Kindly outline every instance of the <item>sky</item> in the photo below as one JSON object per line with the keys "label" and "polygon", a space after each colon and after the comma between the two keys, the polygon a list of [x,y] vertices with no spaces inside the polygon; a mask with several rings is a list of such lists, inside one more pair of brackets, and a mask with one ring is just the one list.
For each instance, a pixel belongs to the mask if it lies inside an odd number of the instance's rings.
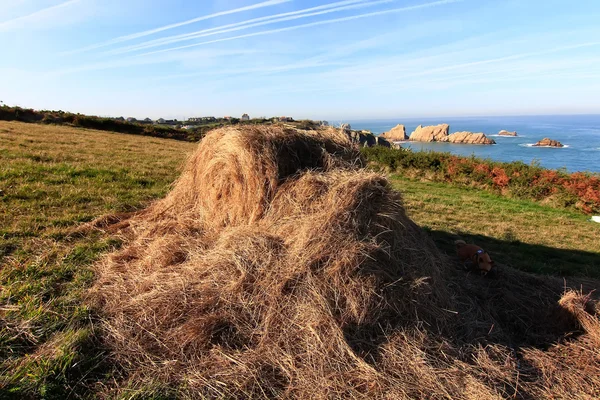
{"label": "sky", "polygon": [[209,0],[0,0],[0,102],[38,109],[62,110],[104,116],[181,118],[199,116],[275,116],[335,120],[377,119],[407,117],[600,113],[600,0],[583,0]]}

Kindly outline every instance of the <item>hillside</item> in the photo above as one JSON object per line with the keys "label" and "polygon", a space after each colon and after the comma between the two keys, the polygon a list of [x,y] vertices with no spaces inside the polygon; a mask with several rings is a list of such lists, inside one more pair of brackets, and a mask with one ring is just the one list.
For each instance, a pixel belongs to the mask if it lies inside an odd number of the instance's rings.
{"label": "hillside", "polygon": [[0,383],[3,398],[9,390],[15,397],[62,398],[67,391],[77,397],[90,392],[88,386],[101,379],[106,367],[102,363],[104,352],[97,339],[90,310],[82,300],[83,293],[94,279],[89,265],[101,254],[120,245],[120,240],[100,234],[71,235],[75,226],[104,214],[138,209],[151,200],[164,195],[178,174],[187,153],[196,147],[192,143],[48,125],[37,125],[14,122],[0,122],[0,303],[0,352],[2,361]]}
{"label": "hillside", "polygon": [[[112,327],[120,314],[139,318],[142,309],[104,311],[87,297],[94,282],[111,283],[92,265],[107,252],[119,257],[136,247],[142,252],[149,241],[155,244],[149,253],[160,264],[165,260],[163,236],[185,255],[174,273],[198,284],[223,284],[226,321],[216,318],[210,332],[193,331],[181,337],[167,330],[170,340],[192,336],[201,343],[206,334],[219,345],[209,350],[212,364],[185,379],[208,395],[248,395],[268,397],[287,392],[290,397],[311,397],[331,383],[331,395],[373,396],[391,391],[410,398],[428,393],[457,394],[461,388],[450,383],[456,376],[472,393],[465,398],[517,395],[521,398],[547,397],[562,393],[576,377],[565,370],[579,365],[573,352],[577,347],[594,373],[598,360],[588,355],[578,341],[558,347],[555,354],[544,349],[572,331],[593,342],[598,318],[579,310],[587,300],[572,294],[563,299],[563,305],[580,323],[569,322],[561,329],[548,320],[533,329],[531,321],[553,311],[564,285],[562,279],[532,277],[514,269],[563,276],[578,276],[568,284],[587,290],[598,287],[600,251],[597,245],[600,225],[589,223],[583,214],[440,183],[419,182],[402,177],[392,178],[391,185],[402,192],[407,215],[398,206],[396,195],[381,178],[362,172],[347,176],[332,165],[312,157],[310,145],[300,152],[307,164],[323,170],[312,177],[307,174],[293,196],[281,198],[282,215],[260,222],[261,237],[221,230],[236,219],[258,214],[224,196],[225,206],[205,200],[199,214],[210,208],[223,241],[218,245],[198,235],[185,216],[185,203],[195,196],[194,185],[184,184],[191,191],[171,204],[184,208],[169,220],[158,219],[170,235],[187,229],[183,237],[156,235],[143,213],[132,221],[140,229],[118,236],[102,230],[80,230],[81,224],[100,216],[139,210],[168,193],[187,157],[198,146],[192,143],[63,127],[0,122],[0,277],[2,374],[0,386],[6,396],[55,398],[92,396],[96,393],[136,393],[138,397],[185,395],[177,369],[161,368],[155,382],[141,353],[132,354],[129,366],[114,357],[115,339],[99,321],[108,316]],[[239,315],[234,302],[244,297],[244,307],[270,301],[252,291],[254,281],[243,281],[250,292],[238,292],[230,269],[215,270],[220,274],[203,283],[185,274],[185,261],[193,258],[188,245],[216,246],[206,257],[224,262],[222,254],[254,248],[257,266],[267,266],[280,256],[272,252],[276,235],[291,237],[297,243],[308,239],[306,249],[298,248],[297,257],[308,249],[314,250],[316,271],[308,271],[300,264],[288,290],[317,290],[324,301],[317,308],[310,300],[290,307],[306,307],[315,314],[294,321],[315,334],[290,331],[289,339],[308,340],[304,349],[283,349],[267,354],[245,335],[254,320],[243,319],[254,313],[260,320],[265,314],[261,308]],[[403,237],[393,248],[393,256],[406,263],[404,279],[417,286],[404,285],[384,295],[392,308],[386,309],[371,296],[378,285],[388,289],[401,275],[386,263],[390,276],[378,276],[379,264],[369,264],[364,277],[355,276],[356,245],[369,255],[383,256],[358,237],[340,252],[338,234],[358,232],[379,237],[369,219],[382,213],[399,217],[381,225]],[[457,269],[440,267],[455,264],[451,242],[458,237],[484,245],[501,266],[492,281],[470,276]],[[201,186],[215,178],[212,189],[252,200],[253,193],[237,193],[234,185],[227,190],[221,176],[248,179],[254,169],[232,170],[229,162],[189,171],[203,175]],[[295,213],[314,217],[322,224],[326,217],[343,231],[316,230],[313,225],[303,225],[307,236],[299,233],[297,224],[284,225],[281,216]],[[519,355],[508,362],[529,362],[528,382],[514,384],[519,372],[512,364],[497,375],[487,369],[517,351]],[[449,319],[434,333],[430,328],[431,321],[449,318],[440,306],[461,310],[461,324]],[[319,272],[325,248],[340,268]],[[334,298],[341,302],[330,320],[318,311]],[[535,372],[559,360],[557,370],[546,382]],[[215,154],[235,162],[238,152],[216,146]],[[292,363],[293,355],[306,354],[313,368]],[[304,279],[309,274],[328,280],[327,286],[315,286]],[[596,382],[592,376],[575,388],[586,394]],[[232,369],[237,375],[208,378],[220,368]],[[166,355],[158,349],[146,349],[153,363]],[[189,362],[206,350],[191,348],[184,358]],[[163,292],[153,294],[160,304],[175,300]],[[398,298],[424,302],[420,306],[398,305]],[[324,347],[318,341],[333,334],[338,342]],[[277,283],[280,275],[269,276],[265,269],[253,272]],[[431,288],[419,280],[423,274],[435,276]],[[342,212],[368,217],[346,222]],[[384,335],[374,327],[383,321],[389,325]],[[149,271],[130,259],[132,271]],[[408,315],[421,315],[414,325],[405,321]],[[122,345],[138,342],[126,332]],[[115,388],[112,377],[131,386]],[[307,191],[316,181],[324,192]],[[463,290],[446,294],[448,283]],[[422,297],[431,290],[440,292],[427,301]],[[439,359],[439,345],[451,359]],[[338,370],[339,377],[317,372]],[[317,247],[311,242],[316,238],[326,241]],[[297,145],[303,148],[306,139],[299,136]],[[246,325],[230,325],[239,317]],[[289,320],[271,321],[284,327]],[[111,295],[127,287],[112,287]],[[217,381],[226,383],[219,388],[210,387]],[[285,165],[292,174],[299,166]],[[340,364],[323,361],[322,354]],[[198,313],[198,321],[212,316]],[[140,375],[123,374],[128,368]],[[171,311],[165,310],[164,318],[172,318]],[[339,206],[340,214],[326,204]],[[477,324],[463,322],[471,316]],[[400,310],[403,317],[389,317]],[[510,342],[524,345],[511,349]],[[476,346],[487,342],[488,350]],[[346,328],[338,332],[340,320]],[[250,149],[256,142],[245,142]]]}

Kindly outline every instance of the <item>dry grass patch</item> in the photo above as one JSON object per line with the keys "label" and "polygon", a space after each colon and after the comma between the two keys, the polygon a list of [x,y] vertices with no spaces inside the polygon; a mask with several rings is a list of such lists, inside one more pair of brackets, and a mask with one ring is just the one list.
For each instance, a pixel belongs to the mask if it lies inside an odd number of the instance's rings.
{"label": "dry grass patch", "polygon": [[[384,177],[356,168],[360,162],[350,144],[334,131],[318,134],[274,128],[258,127],[212,131],[201,143],[169,195],[119,225],[126,245],[97,263],[98,279],[89,296],[105,319],[102,326],[113,359],[123,371],[109,395],[124,395],[133,390],[147,390],[146,396],[164,391],[183,398],[508,398],[592,398],[600,395],[600,356],[595,345],[599,319],[593,298],[569,291],[559,303],[564,281],[539,278],[505,267],[492,280],[468,275],[441,254],[424,232],[407,217],[400,198]],[[565,367],[548,374],[557,352],[562,352]]]}
{"label": "dry grass patch", "polygon": [[[470,276],[455,267],[405,215],[397,195],[385,178],[356,170],[352,152],[339,137],[280,136],[277,130],[260,142],[251,134],[232,142],[226,135],[205,151],[221,154],[189,165],[180,181],[184,193],[175,191],[143,213],[127,220],[127,212],[143,209],[153,199],[164,197],[195,144],[63,127],[0,122],[0,398],[151,398],[193,397],[202,394],[261,398],[268,397],[492,398],[597,397],[598,356],[592,344],[597,316],[596,302],[585,295],[598,281],[585,282],[585,293],[572,293],[559,305],[565,282],[518,273],[509,266],[541,272],[595,276],[595,269],[577,267],[598,261],[597,226],[587,223],[584,216],[450,186],[409,181],[400,183],[408,216],[427,230],[443,250],[459,234],[489,247],[504,265],[491,280]],[[113,271],[114,285],[131,285],[132,291],[124,294],[123,308],[92,309],[81,297],[95,281],[91,265],[107,252],[124,267]],[[468,203],[478,218],[451,216]],[[264,182],[263,191],[240,190],[242,182]],[[94,230],[80,225],[99,216]],[[567,286],[580,288],[581,279],[568,279]],[[196,196],[207,190],[229,196]],[[103,314],[107,324],[99,324],[96,310]],[[120,354],[118,348],[141,341]],[[242,161],[253,168],[235,169]]]}

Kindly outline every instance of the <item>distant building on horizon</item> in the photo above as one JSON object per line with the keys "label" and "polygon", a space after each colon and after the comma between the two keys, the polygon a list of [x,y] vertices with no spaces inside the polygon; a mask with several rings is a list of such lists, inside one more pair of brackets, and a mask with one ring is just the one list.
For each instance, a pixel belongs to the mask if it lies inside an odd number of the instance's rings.
{"label": "distant building on horizon", "polygon": [[279,121],[282,122],[293,122],[293,118],[292,117],[282,116],[280,118],[279,116]]}
{"label": "distant building on horizon", "polygon": [[245,113],[245,114],[242,115],[241,120],[244,121],[249,121],[250,119],[249,115]]}

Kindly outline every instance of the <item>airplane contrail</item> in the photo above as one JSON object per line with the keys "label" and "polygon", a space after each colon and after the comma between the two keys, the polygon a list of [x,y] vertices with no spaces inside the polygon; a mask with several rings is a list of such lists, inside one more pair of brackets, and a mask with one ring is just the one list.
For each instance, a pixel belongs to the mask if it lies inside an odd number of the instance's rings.
{"label": "airplane contrail", "polygon": [[203,42],[182,46],[158,50],[141,54],[142,56],[167,52],[177,50],[200,46],[215,43],[228,41],[251,37],[260,36],[283,32],[316,26],[348,21],[375,16],[402,12],[448,4],[460,2],[464,0],[440,0],[438,1],[411,6],[385,10],[345,17],[320,21],[288,27],[264,31],[257,32]]}
{"label": "airplane contrail", "polygon": [[34,18],[54,10],[65,7],[79,2],[82,0],[71,0],[49,7],[43,9],[27,15],[15,18],[11,20],[0,22],[0,31],[9,30],[13,25],[13,27],[26,21],[29,19]]}
{"label": "airplane contrail", "polygon": [[254,27],[268,25],[286,21],[348,10],[373,6],[393,2],[398,0],[381,0],[370,2],[366,2],[366,0],[347,0],[311,8],[252,19],[244,21],[184,34],[175,35],[146,42],[106,52],[106,54],[123,54],[133,52],[139,50],[190,40],[198,38],[247,29]]}
{"label": "airplane contrail", "polygon": [[[253,5],[215,13],[198,17],[188,20],[163,26],[157,28],[118,37],[105,42],[89,46],[75,50],[63,53],[64,54],[69,54],[87,51],[139,38],[167,30],[187,25],[206,20],[218,17],[257,9],[276,5],[292,1],[293,0],[268,0]],[[71,0],[75,2],[80,0]]]}

